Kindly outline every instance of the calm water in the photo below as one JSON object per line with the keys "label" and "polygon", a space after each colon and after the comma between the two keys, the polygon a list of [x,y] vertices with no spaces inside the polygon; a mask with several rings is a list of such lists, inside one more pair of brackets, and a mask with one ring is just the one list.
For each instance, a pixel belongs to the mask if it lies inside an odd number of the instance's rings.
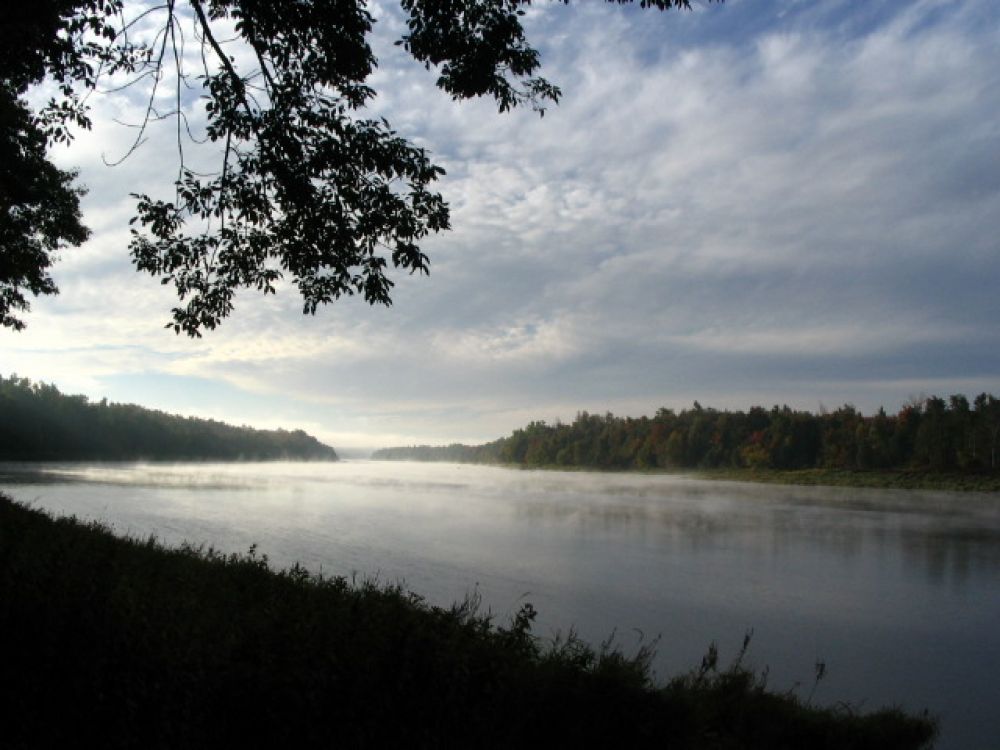
{"label": "calm water", "polygon": [[753,628],[750,662],[770,669],[769,685],[810,695],[817,660],[827,664],[827,676],[816,686],[813,701],[871,708],[892,703],[941,715],[944,729],[938,748],[1000,749],[1000,496],[748,485],[659,476],[542,472],[441,464],[347,461],[335,464],[0,465],[0,490],[55,513],[102,520],[121,533],[209,545],[225,551],[245,551],[254,543],[280,567],[299,561],[318,572],[401,582],[433,603],[447,605],[473,592],[503,621],[528,600],[540,611],[536,632],[544,636],[572,627],[595,644],[613,633],[626,652],[659,635],[657,673],[664,678],[697,665],[711,641],[718,642],[723,663],[735,655],[747,630]]}

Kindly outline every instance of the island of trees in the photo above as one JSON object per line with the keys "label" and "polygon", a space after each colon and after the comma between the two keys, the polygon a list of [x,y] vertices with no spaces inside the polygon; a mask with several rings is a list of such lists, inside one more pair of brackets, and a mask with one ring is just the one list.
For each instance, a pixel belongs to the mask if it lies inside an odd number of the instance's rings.
{"label": "island of trees", "polygon": [[794,471],[813,470],[856,472],[886,471],[997,476],[1000,463],[1000,400],[984,392],[971,401],[963,395],[914,399],[893,415],[882,409],[868,417],[849,405],[816,414],[775,406],[769,410],[757,405],[745,412],[703,408],[698,402],[679,413],[663,408],[652,417],[631,418],[580,412],[571,424],[538,421],[497,440],[481,445],[415,446],[377,450],[373,458],[512,464],[533,467],[583,467],[595,469],[633,469]]}
{"label": "island of trees", "polygon": [[130,404],[91,402],[83,395],[64,395],[53,385],[34,382],[14,375],[8,378],[0,377],[0,461],[71,460],[338,460],[335,450],[300,430],[259,430],[244,426],[238,427],[213,420],[176,416]]}

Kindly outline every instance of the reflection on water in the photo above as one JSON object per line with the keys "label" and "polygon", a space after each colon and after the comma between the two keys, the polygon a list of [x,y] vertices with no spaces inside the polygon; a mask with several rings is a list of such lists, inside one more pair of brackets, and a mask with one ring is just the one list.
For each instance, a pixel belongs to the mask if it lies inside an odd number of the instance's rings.
{"label": "reflection on water", "polygon": [[136,464],[107,464],[103,465],[51,464],[39,467],[29,464],[0,464],[0,485],[21,485],[82,484],[149,488],[210,490],[215,489],[265,489],[269,483],[265,477],[205,472],[191,472],[190,465],[168,464],[164,466]]}
{"label": "reflection on water", "polygon": [[[695,548],[747,539],[750,545],[768,544],[773,550],[803,538],[837,556],[863,555],[873,548],[899,548],[908,556],[908,564],[926,573],[928,583],[960,582],[971,573],[1000,577],[1000,519],[995,498],[976,497],[971,501],[965,493],[950,497],[937,493],[905,493],[865,489],[877,497],[846,497],[841,489],[828,493],[810,487],[804,494],[800,488],[728,485],[724,501],[716,488],[713,492],[681,485],[669,493],[644,490],[630,495],[621,487],[613,487],[607,502],[581,502],[579,497],[560,498],[538,497],[515,504],[515,511],[526,522],[573,523],[581,533],[615,535],[629,539],[686,545]],[[662,502],[648,502],[649,497],[658,497]]]}
{"label": "reflection on water", "polygon": [[1000,747],[995,677],[1000,655],[1000,496],[988,495],[718,483],[671,476],[520,471],[488,467],[347,461],[332,464],[92,464],[0,465],[0,490],[52,512],[105,521],[121,533],[211,545],[223,551],[244,551],[254,542],[280,566],[299,561],[315,571],[402,581],[434,603],[447,605],[475,588],[499,618],[508,617],[528,598],[540,609],[539,631],[543,636],[572,626],[594,642],[613,632],[662,635],[656,667],[663,675],[696,666],[710,641],[718,641],[723,655],[738,648],[748,627],[756,632],[750,655],[759,667],[770,666],[772,686],[809,685],[815,660],[825,660],[829,674],[817,692],[818,700],[862,702],[869,707],[898,702],[911,709],[929,708],[944,718],[943,748]]}

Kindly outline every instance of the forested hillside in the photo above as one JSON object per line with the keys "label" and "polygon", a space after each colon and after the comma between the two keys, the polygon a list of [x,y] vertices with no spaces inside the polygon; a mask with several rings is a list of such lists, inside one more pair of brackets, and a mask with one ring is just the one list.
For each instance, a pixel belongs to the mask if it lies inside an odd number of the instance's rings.
{"label": "forested hillside", "polygon": [[54,386],[14,376],[7,378],[0,376],[0,460],[259,460],[290,459],[337,460],[335,450],[302,431],[266,430],[232,426],[218,421],[176,416],[130,404],[108,403],[106,399],[92,403],[84,396],[63,394]]}
{"label": "forested hillside", "polygon": [[571,466],[624,469],[748,468],[789,470],[817,468],[847,470],[902,469],[935,472],[996,472],[1000,463],[1000,399],[981,393],[971,404],[965,396],[929,397],[905,406],[894,416],[883,411],[867,417],[850,405],[818,414],[776,406],[769,410],[758,406],[746,411],[722,411],[698,405],[679,413],[661,408],[654,417],[629,418],[579,413],[571,424],[534,422],[504,438],[478,446],[453,445],[441,447],[420,446],[379,450],[374,458],[509,463],[531,466]]}

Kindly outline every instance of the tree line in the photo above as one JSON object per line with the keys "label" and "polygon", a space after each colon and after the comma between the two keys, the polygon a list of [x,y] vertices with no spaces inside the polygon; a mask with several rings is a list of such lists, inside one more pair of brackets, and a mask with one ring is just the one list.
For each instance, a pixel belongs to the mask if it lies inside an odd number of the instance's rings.
{"label": "tree line", "polygon": [[1000,400],[983,392],[971,402],[963,395],[914,399],[893,416],[882,409],[868,417],[850,405],[816,414],[783,406],[766,409],[757,405],[744,412],[703,408],[696,400],[693,407],[679,412],[661,407],[653,417],[620,417],[579,412],[572,423],[536,421],[504,438],[481,445],[417,446],[376,451],[373,458],[520,464],[527,466],[569,466],[611,469],[751,468],[756,469],[917,470],[935,472],[997,472],[1000,461]]}
{"label": "tree line", "polygon": [[336,451],[301,430],[259,430],[244,426],[238,427],[213,420],[177,416],[131,404],[108,403],[107,399],[91,403],[86,396],[62,394],[53,384],[37,383],[13,375],[7,379],[0,375],[0,460],[28,461],[41,460],[264,460],[291,459],[337,460]]}

